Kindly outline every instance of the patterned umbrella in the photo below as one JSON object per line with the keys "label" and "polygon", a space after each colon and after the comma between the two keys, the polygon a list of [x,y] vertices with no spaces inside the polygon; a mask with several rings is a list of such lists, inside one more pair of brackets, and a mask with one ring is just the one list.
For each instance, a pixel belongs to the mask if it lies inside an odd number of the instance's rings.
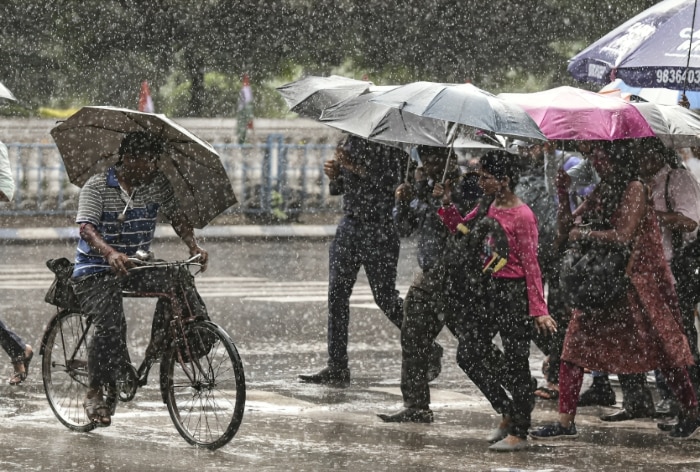
{"label": "patterned umbrella", "polygon": [[617,78],[623,79],[628,85],[638,87],[660,87],[685,90],[700,90],[700,49],[697,36],[694,37],[694,23],[697,10],[697,0],[665,0],[644,11],[626,22],[586,48],[570,60],[568,70],[576,80],[605,84]]}

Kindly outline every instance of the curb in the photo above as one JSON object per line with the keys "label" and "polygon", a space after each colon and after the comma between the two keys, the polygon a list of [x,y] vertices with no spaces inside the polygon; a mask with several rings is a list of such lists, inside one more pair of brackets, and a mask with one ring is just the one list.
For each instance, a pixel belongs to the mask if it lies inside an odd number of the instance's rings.
{"label": "curb", "polygon": [[[335,235],[336,225],[273,225],[269,226],[253,225],[230,225],[228,226],[210,226],[200,230],[195,230],[195,234],[200,238],[232,239],[251,238],[331,238]],[[39,228],[0,228],[0,241],[38,241],[61,240],[75,240],[79,238],[77,224],[75,227]],[[155,238],[162,239],[174,239],[179,238],[171,226],[158,224],[156,229]]]}

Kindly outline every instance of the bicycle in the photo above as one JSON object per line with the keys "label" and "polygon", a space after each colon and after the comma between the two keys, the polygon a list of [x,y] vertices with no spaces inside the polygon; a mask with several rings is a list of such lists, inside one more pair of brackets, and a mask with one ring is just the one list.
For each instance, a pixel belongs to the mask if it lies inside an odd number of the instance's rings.
{"label": "bicycle", "polygon": [[[184,294],[185,283],[194,283],[189,267],[200,266],[196,256],[188,260],[171,262],[143,260],[139,258],[130,258],[137,266],[129,270],[148,270],[159,266],[186,272],[186,277],[178,276],[179,283],[169,291],[157,292],[122,292],[125,297],[167,297],[171,300],[172,316],[169,326],[169,343],[161,358],[159,381],[162,399],[178,432],[189,444],[214,450],[225,445],[235,436],[243,418],[246,392],[243,364],[231,337],[220,327],[213,322],[196,317],[188,305],[177,303],[176,293]],[[47,399],[58,420],[72,431],[89,432],[98,426],[86,416],[83,405],[88,386],[87,353],[93,331],[92,320],[75,306],[61,307],[48,323],[42,338],[41,348],[43,383]],[[137,370],[130,362],[124,364],[118,377],[116,389],[118,401],[127,402],[133,399],[139,386]]]}

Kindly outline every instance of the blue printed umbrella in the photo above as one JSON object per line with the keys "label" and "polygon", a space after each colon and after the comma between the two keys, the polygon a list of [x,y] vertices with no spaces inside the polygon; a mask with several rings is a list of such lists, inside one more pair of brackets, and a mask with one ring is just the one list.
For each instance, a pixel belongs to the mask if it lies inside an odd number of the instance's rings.
{"label": "blue printed umbrella", "polygon": [[606,84],[617,78],[634,87],[659,87],[684,90],[700,90],[700,32],[694,31],[697,0],[665,0],[646,10],[621,25],[582,51],[570,60],[568,70],[574,78],[580,81]]}

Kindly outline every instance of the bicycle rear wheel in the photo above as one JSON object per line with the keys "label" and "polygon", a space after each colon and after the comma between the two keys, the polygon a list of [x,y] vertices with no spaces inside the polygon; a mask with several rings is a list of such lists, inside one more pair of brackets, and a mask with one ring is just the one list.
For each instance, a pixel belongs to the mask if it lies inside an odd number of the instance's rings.
{"label": "bicycle rear wheel", "polygon": [[235,436],[242,421],[245,403],[245,383],[243,365],[233,342],[225,331],[210,321],[200,321],[187,326],[184,339],[178,339],[164,356],[161,366],[161,387],[172,420],[177,430],[189,444],[214,450],[226,444]]}
{"label": "bicycle rear wheel", "polygon": [[83,314],[66,311],[61,311],[51,325],[44,339],[42,363],[42,374],[45,393],[48,401],[54,413],[61,423],[73,430],[83,432],[89,431],[95,428],[96,424],[88,419],[84,410],[83,403],[88,389],[87,348],[94,331],[88,323],[87,319]]}

